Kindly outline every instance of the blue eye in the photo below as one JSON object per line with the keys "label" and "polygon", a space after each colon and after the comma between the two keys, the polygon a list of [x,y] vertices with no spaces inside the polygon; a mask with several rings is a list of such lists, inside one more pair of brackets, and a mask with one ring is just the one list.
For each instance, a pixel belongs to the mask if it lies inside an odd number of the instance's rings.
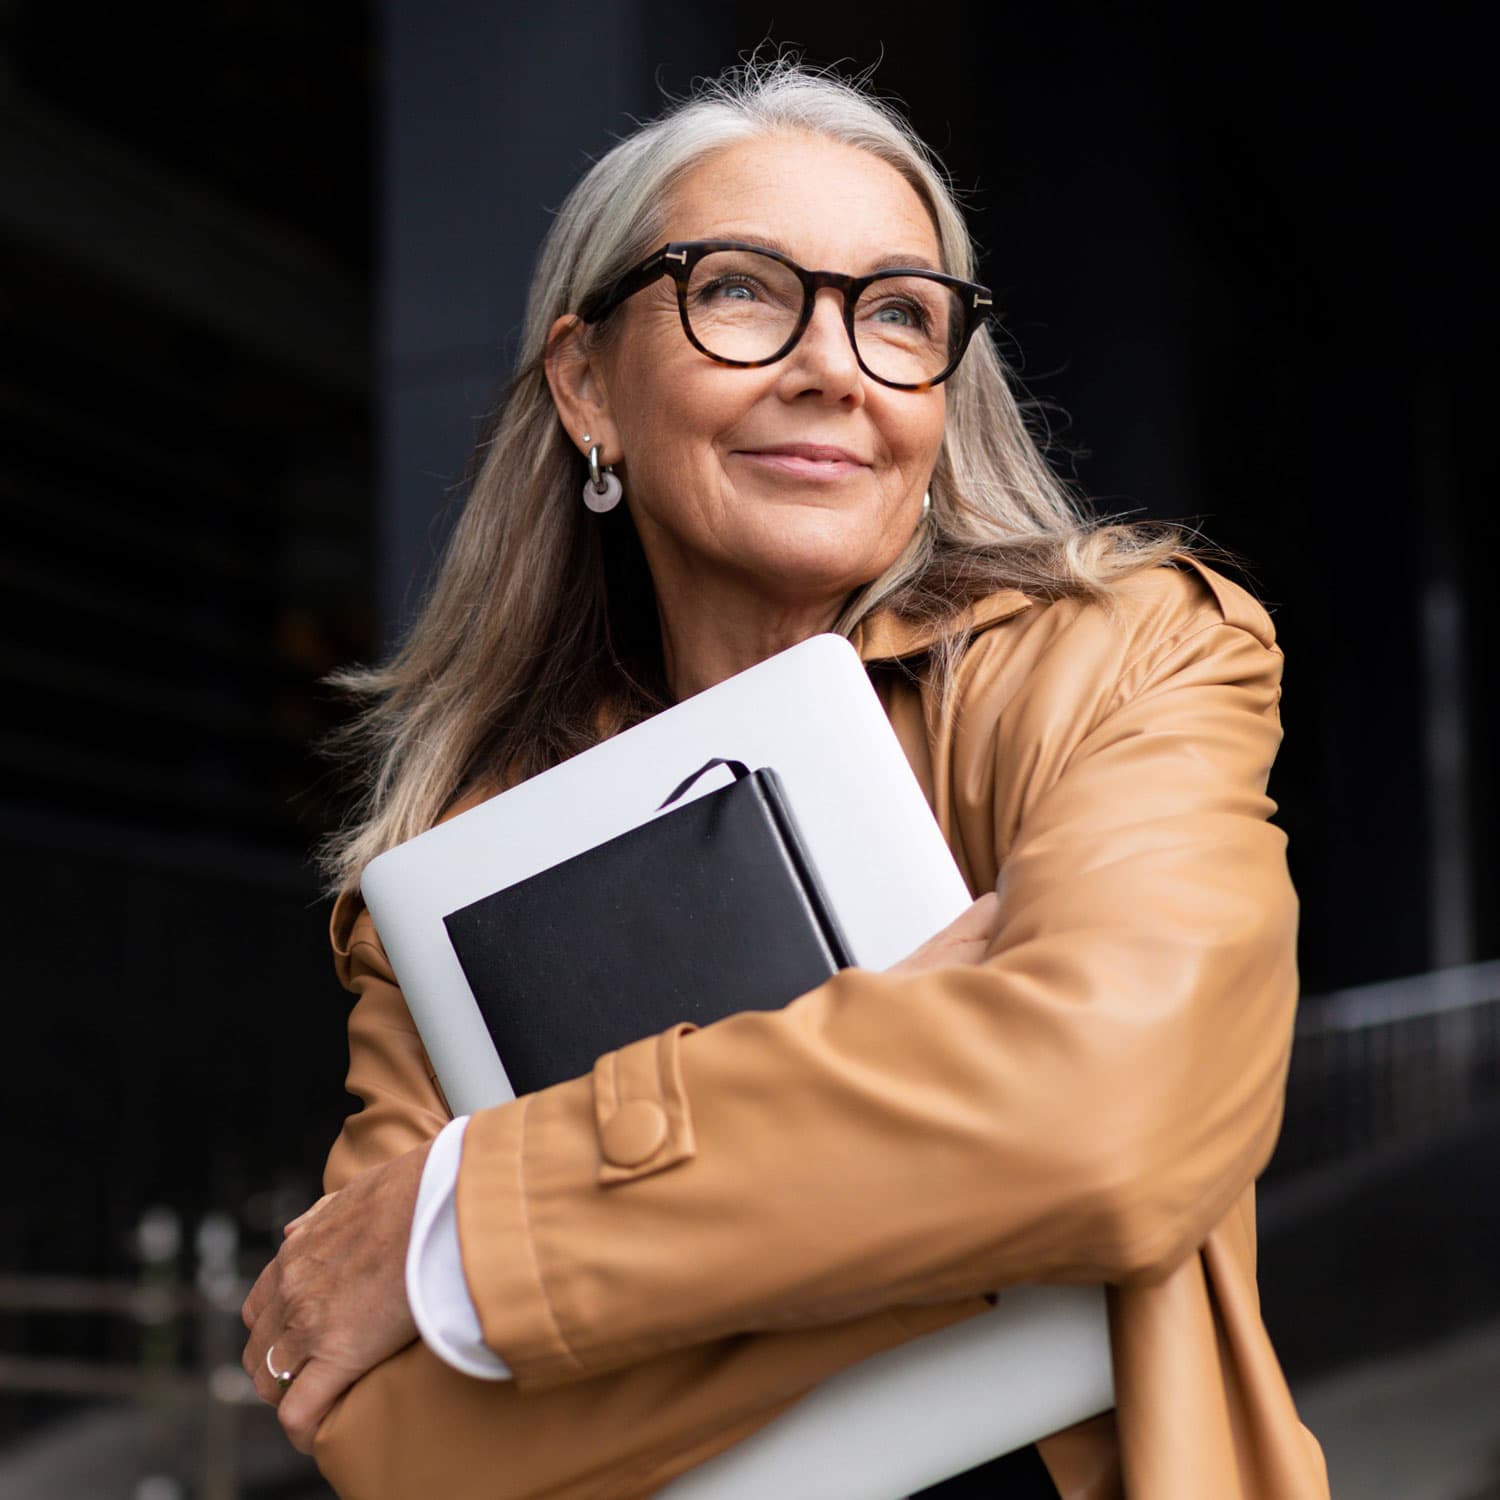
{"label": "blue eye", "polygon": [[931,328],[930,310],[918,299],[889,289],[877,298],[873,297],[868,305],[861,305],[859,315],[865,325],[878,325],[886,329],[924,334]]}
{"label": "blue eye", "polygon": [[755,300],[756,293],[753,285],[748,278],[739,278],[731,279],[726,277],[717,279],[704,287],[698,295],[701,300],[706,301],[716,297],[722,300],[735,300],[746,301]]}

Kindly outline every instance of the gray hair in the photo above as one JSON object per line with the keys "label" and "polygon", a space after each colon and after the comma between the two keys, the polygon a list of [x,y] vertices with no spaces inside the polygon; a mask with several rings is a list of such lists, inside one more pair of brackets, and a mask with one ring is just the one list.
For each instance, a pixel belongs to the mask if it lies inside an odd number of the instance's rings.
{"label": "gray hair", "polygon": [[[696,86],[691,96],[619,142],[593,165],[565,200],[543,244],[533,279],[515,377],[470,465],[468,498],[424,607],[401,648],[386,666],[344,671],[334,680],[363,699],[366,707],[334,744],[355,770],[361,795],[352,820],[321,851],[332,889],[346,888],[374,855],[426,829],[467,788],[522,780],[666,704],[665,684],[652,672],[653,598],[629,515],[589,516],[577,499],[582,476],[576,449],[558,419],[543,372],[552,324],[660,246],[672,189],[690,170],[727,145],[773,134],[808,133],[867,151],[901,173],[930,211],[947,272],[974,280],[975,250],[942,167],[896,111],[856,83],[779,58],[748,63]],[[947,386],[946,428],[931,486],[931,514],[890,568],[850,597],[834,628],[846,634],[877,608],[942,626],[930,667],[943,687],[964,644],[964,605],[999,587],[1016,587],[1042,598],[1107,598],[1117,580],[1184,550],[1184,537],[1173,528],[1097,523],[1084,515],[1051,471],[1028,430],[989,330],[981,327]]]}

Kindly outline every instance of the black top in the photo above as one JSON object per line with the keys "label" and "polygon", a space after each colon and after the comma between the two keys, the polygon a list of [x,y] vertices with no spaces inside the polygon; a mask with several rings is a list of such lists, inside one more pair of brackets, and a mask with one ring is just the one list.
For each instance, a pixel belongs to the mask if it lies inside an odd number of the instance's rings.
{"label": "black top", "polygon": [[1050,1477],[1036,1447],[1032,1445],[1008,1454],[922,1490],[909,1500],[1060,1500],[1059,1494]]}

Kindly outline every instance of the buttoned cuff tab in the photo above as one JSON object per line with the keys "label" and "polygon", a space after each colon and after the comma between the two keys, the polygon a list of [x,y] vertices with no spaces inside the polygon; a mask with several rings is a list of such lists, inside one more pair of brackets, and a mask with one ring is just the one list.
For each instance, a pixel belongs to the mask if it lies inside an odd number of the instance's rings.
{"label": "buttoned cuff tab", "polygon": [[601,1186],[616,1185],[658,1172],[691,1158],[696,1150],[689,1105],[681,1071],[680,1049],[683,1036],[698,1028],[686,1021],[657,1036],[648,1037],[598,1059],[593,1070],[595,1120],[601,1157],[597,1180]]}

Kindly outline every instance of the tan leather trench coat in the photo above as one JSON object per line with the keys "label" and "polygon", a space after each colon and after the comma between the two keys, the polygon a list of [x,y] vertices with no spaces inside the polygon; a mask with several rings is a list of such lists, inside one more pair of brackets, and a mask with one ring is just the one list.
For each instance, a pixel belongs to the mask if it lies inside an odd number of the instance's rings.
{"label": "tan leather trench coat", "polygon": [[[1001,925],[984,963],[904,976],[847,970],[780,1011],[743,1013],[697,1031],[683,1025],[599,1059],[592,1074],[474,1116],[458,1181],[459,1238],[487,1340],[515,1370],[513,1384],[468,1380],[417,1343],[367,1374],[330,1413],[316,1439],[317,1462],[346,1500],[640,1497],[756,1429],[829,1374],[874,1352],[983,1310],[985,1290],[1034,1281],[1107,1283],[1118,1409],[1040,1443],[1064,1500],[1320,1500],[1328,1494],[1321,1451],[1299,1420],[1257,1310],[1253,1184],[1277,1138],[1294,1011],[1296,906],[1265,783],[1279,740],[1280,655],[1268,616],[1249,595],[1200,564],[1138,573],[1108,606],[997,593],[972,608],[974,635],[948,703],[937,702],[919,670],[928,635],[886,615],[854,638],[972,891],[1000,885]],[[362,1100],[328,1159],[328,1189],[435,1134],[448,1113],[367,912],[347,897],[333,915],[338,974],[352,992],[350,1090]],[[837,1475],[804,1498],[838,1500]]]}

